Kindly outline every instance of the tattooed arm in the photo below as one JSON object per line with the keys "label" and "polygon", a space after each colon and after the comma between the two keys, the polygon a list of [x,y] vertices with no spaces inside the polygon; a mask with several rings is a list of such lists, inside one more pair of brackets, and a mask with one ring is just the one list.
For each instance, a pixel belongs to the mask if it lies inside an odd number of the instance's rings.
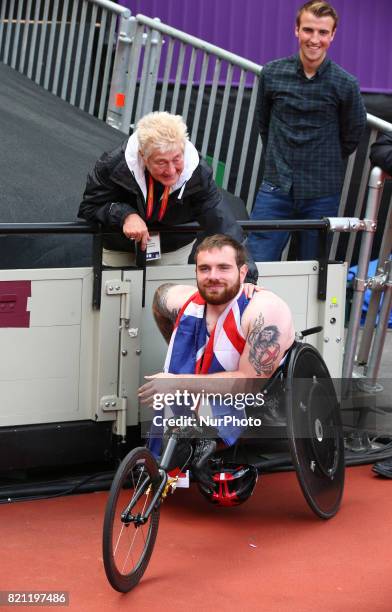
{"label": "tattooed arm", "polygon": [[281,347],[279,342],[281,333],[276,325],[266,325],[262,314],[259,315],[251,327],[247,340],[249,348],[247,359],[259,377],[270,377],[279,364],[281,352]]}
{"label": "tattooed arm", "polygon": [[294,330],[291,313],[286,303],[273,293],[266,291],[258,294],[251,301],[243,316],[243,329],[246,334],[246,344],[239,365],[239,370],[249,377],[269,378],[277,368],[282,358],[294,340]]}
{"label": "tattooed arm", "polygon": [[167,297],[169,290],[173,288],[175,284],[169,283],[165,283],[157,289],[154,295],[152,307],[153,315],[156,323],[162,335],[168,344],[170,339],[178,312],[178,309],[173,308],[169,309],[167,305]]}
{"label": "tattooed arm", "polygon": [[172,283],[165,283],[158,288],[154,295],[152,307],[153,315],[159,329],[166,342],[169,343],[174,326],[179,310],[188,298],[197,290],[193,287],[182,285],[176,285]]}

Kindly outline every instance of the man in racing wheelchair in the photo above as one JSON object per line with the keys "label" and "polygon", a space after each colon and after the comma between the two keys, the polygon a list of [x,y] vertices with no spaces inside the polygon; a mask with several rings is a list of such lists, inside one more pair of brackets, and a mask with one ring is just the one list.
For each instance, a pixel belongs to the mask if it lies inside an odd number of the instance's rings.
{"label": "man in racing wheelchair", "polygon": [[[306,501],[318,517],[331,519],[339,509],[344,483],[344,444],[339,405],[332,380],[321,356],[310,344],[294,341],[293,323],[289,308],[279,297],[264,289],[255,292],[250,299],[242,283],[246,274],[245,255],[241,246],[227,236],[216,235],[203,240],[196,253],[196,276],[198,288],[179,285],[162,285],[156,293],[153,307],[158,326],[169,344],[164,372],[147,377],[148,381],[139,390],[141,401],[155,408],[154,401],[158,398],[164,412],[169,405],[174,423],[161,423],[151,427],[148,447],[133,448],[121,462],[114,478],[106,507],[103,532],[103,557],[106,574],[113,588],[125,593],[136,586],[146,570],[155,544],[162,502],[177,486],[178,476],[172,473],[172,467],[190,467],[201,492],[211,502],[220,506],[235,506],[249,498],[257,481],[258,467],[255,463],[229,464],[224,457],[220,468],[216,441],[232,447],[243,432],[242,423],[235,425],[234,418],[242,415],[232,393],[249,389],[275,393],[274,388],[281,389],[287,424],[287,436],[293,466]],[[204,408],[211,411],[215,423],[204,430],[201,426]],[[230,402],[215,401],[216,389],[230,395]],[[203,393],[210,391],[214,397],[205,402]],[[314,328],[302,333],[302,337],[320,329]],[[194,415],[183,425],[181,419],[190,416]]]}
{"label": "man in racing wheelchair", "polygon": [[[271,291],[243,285],[247,270],[245,248],[239,243],[227,235],[216,235],[205,238],[195,252],[197,292],[193,286],[166,283],[159,287],[154,296],[153,311],[158,327],[169,345],[163,373],[147,376],[148,382],[139,389],[141,403],[151,403],[158,393],[180,387],[189,396],[199,398],[192,407],[193,413],[183,426],[184,406],[172,409],[176,427],[168,430],[170,435],[177,433],[178,443],[170,467],[180,467],[191,457],[190,464],[193,476],[207,489],[211,480],[207,470],[208,462],[218,445],[233,446],[243,432],[246,416],[245,409],[228,403],[207,402],[210,416],[207,429],[200,424],[204,396],[219,395],[216,391],[231,391],[231,397],[237,397],[239,391],[249,391],[249,384],[253,379],[261,389],[260,379],[269,379],[279,366],[284,355],[293,344],[295,335],[291,312],[286,303]],[[161,419],[159,428],[153,425],[150,431],[149,448],[157,458],[161,452],[163,423],[173,423],[173,419]]]}

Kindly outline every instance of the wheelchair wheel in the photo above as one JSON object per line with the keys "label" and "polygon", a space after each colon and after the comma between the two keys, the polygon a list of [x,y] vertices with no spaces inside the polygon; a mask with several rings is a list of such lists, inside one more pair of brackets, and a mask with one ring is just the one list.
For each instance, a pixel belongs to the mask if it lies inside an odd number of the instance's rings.
{"label": "wheelchair wheel", "polygon": [[308,344],[297,344],[292,350],[287,366],[285,392],[288,437],[293,464],[304,496],[311,509],[321,518],[328,519],[334,516],[339,508],[343,492],[345,467],[344,458],[344,440],[339,405],[333,383],[326,366],[318,351]]}
{"label": "wheelchair wheel", "polygon": [[159,524],[160,510],[159,503],[157,503],[146,521],[143,516],[150,504],[154,494],[157,490],[161,481],[157,464],[151,452],[144,448],[136,448],[126,456],[119,467],[112,484],[105,513],[103,532],[103,558],[106,575],[112,587],[121,592],[127,592],[136,586],[145,572],[151,556],[155,541]]}

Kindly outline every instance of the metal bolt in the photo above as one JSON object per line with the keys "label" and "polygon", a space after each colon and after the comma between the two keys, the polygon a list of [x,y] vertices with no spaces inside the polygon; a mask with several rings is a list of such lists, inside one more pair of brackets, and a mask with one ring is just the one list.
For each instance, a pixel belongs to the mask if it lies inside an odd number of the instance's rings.
{"label": "metal bolt", "polygon": [[325,337],[324,340],[325,343],[328,343],[329,342],[329,338],[327,337]]}
{"label": "metal bolt", "polygon": [[313,271],[317,271],[317,265],[314,265],[313,267]]}
{"label": "metal bolt", "polygon": [[121,349],[123,350],[121,352],[122,356],[126,356],[128,353],[129,352],[125,349]]}
{"label": "metal bolt", "polygon": [[109,408],[108,407],[110,406],[110,402],[106,401],[108,402],[105,402],[104,406],[105,404],[105,407]]}
{"label": "metal bolt", "polygon": [[120,290],[120,286],[118,284],[116,287],[115,285],[115,290],[118,291]]}
{"label": "metal bolt", "polygon": [[109,290],[112,291],[113,291],[113,286],[109,286]]}
{"label": "metal bolt", "polygon": [[141,349],[136,349],[135,353],[137,354],[135,355],[141,355],[142,351]]}
{"label": "metal bolt", "polygon": [[112,401],[111,404],[112,407],[115,407],[116,405],[116,401]]}
{"label": "metal bolt", "polygon": [[336,339],[336,343],[340,343],[342,339],[340,338],[342,337],[337,337]]}

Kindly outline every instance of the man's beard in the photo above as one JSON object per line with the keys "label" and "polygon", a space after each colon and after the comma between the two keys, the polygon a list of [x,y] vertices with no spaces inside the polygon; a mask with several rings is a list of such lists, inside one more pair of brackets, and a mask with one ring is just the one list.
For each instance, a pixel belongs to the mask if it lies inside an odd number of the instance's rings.
{"label": "man's beard", "polygon": [[197,283],[198,289],[201,296],[206,300],[207,304],[216,305],[222,305],[227,303],[231,301],[237,294],[240,288],[241,283],[239,277],[236,283],[230,286],[225,286],[218,289],[222,289],[217,293],[210,293],[208,290],[208,286],[203,288]]}

